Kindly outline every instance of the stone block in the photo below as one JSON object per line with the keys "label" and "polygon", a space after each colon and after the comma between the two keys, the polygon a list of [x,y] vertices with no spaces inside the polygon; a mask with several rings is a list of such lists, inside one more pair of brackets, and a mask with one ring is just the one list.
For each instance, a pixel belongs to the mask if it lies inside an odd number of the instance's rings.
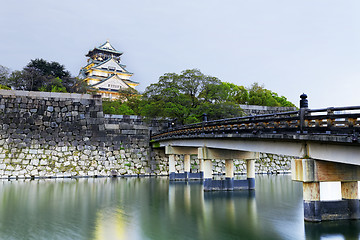
{"label": "stone block", "polygon": [[32,154],[37,154],[38,153],[37,149],[29,149],[29,153]]}
{"label": "stone block", "polygon": [[37,159],[33,159],[32,158],[31,163],[33,166],[38,166],[39,164],[39,160]]}
{"label": "stone block", "polygon": [[43,159],[41,161],[40,159],[40,164],[41,166],[45,166],[48,165],[48,161]]}

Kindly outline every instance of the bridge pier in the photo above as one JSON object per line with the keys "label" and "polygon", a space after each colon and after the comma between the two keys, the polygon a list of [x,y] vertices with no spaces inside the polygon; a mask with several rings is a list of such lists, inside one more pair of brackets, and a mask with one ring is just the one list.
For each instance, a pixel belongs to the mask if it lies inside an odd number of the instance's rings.
{"label": "bridge pier", "polygon": [[[196,155],[198,156],[199,166],[199,175],[200,179],[204,179],[204,159],[202,158],[200,158],[200,154]],[[198,153],[200,151],[199,149],[201,149],[202,148],[198,148],[198,149]]]}
{"label": "bridge pier", "polygon": [[[204,191],[227,191],[247,189],[255,189],[255,162],[254,158],[258,158],[258,153],[250,152],[227,150],[215,149],[205,148],[199,148],[199,159],[204,159]],[[247,180],[234,180],[234,170],[233,159],[247,159]],[[212,174],[212,161],[216,159],[225,159],[225,179],[221,180],[214,180]]]}
{"label": "bridge pier", "polygon": [[222,190],[234,190],[234,168],[233,159],[225,159],[225,178],[224,189]]}
{"label": "bridge pier", "polygon": [[[191,173],[190,168],[191,170],[191,166],[190,159],[191,154],[198,154],[198,150],[197,148],[185,147],[178,147],[166,146],[165,149],[165,154],[169,156],[169,177],[170,181],[179,180],[201,179],[203,175],[202,172],[198,173]],[[175,163],[175,155],[184,155],[184,171],[179,173],[176,172]]]}
{"label": "bridge pier", "polygon": [[[292,180],[303,182],[303,193],[304,215],[305,220],[314,222],[326,220],[355,219],[360,219],[360,211],[358,195],[358,182],[360,179],[360,166],[310,159],[295,159],[292,163]],[[329,182],[331,181],[341,181],[341,200],[329,201],[322,201],[320,195],[320,182]]]}
{"label": "bridge pier", "polygon": [[190,172],[191,165],[190,162],[190,154],[185,154],[184,157],[184,178],[187,179],[188,179]]}
{"label": "bridge pier", "polygon": [[248,185],[248,189],[255,189],[255,159],[248,159],[247,162],[247,177]]}
{"label": "bridge pier", "polygon": [[169,154],[169,176],[170,180],[175,180],[176,169],[175,168],[175,155],[171,154],[170,156]]}

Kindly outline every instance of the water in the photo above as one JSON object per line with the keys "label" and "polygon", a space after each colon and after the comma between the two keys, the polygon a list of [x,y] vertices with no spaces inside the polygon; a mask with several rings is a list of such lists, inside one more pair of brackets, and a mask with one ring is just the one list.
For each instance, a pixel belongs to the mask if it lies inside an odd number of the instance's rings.
{"label": "water", "polygon": [[0,239],[188,239],[359,239],[360,221],[340,221],[317,223],[303,223],[302,188],[301,183],[292,182],[289,175],[282,176],[256,176],[256,191],[218,192],[203,192],[201,184],[197,182],[183,183],[169,183],[168,178],[121,178],[75,179],[0,181]]}

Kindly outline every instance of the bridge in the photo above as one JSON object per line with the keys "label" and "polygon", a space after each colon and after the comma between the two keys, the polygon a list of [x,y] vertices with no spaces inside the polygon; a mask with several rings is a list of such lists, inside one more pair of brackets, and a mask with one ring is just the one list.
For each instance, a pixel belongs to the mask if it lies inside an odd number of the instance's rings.
{"label": "bridge", "polygon": [[[165,152],[169,157],[169,172],[170,180],[195,178],[203,180],[204,191],[225,190],[255,189],[255,160],[261,152],[296,156],[291,165],[292,175],[292,180],[303,182],[304,218],[308,221],[315,221],[345,219],[360,219],[360,211],[358,195],[358,181],[360,181],[360,106],[316,109],[309,109],[305,93],[301,97],[299,111],[224,119],[212,121],[205,120],[200,123],[171,128],[164,132],[158,133],[151,137],[153,147],[165,147]],[[320,182],[329,182],[331,181],[341,181],[341,187],[342,201],[320,201]],[[234,180],[233,159],[243,159],[247,161],[247,180]],[[225,180],[214,180],[212,174],[212,163],[213,159],[225,159]],[[190,173],[190,154],[196,154],[199,160],[200,174]],[[175,173],[175,154],[184,154],[184,173]]]}

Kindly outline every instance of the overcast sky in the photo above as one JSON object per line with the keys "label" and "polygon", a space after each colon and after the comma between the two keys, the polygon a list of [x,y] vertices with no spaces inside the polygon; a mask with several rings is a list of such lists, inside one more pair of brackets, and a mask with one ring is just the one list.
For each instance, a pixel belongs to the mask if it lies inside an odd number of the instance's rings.
{"label": "overcast sky", "polygon": [[0,14],[0,65],[6,66],[13,70],[21,70],[31,59],[40,58],[61,63],[75,76],[86,63],[85,54],[91,49],[102,44],[108,39],[116,49],[124,52],[121,62],[127,66],[127,70],[134,73],[133,80],[141,83],[137,90],[143,91],[149,84],[157,82],[158,78],[166,72],[180,73],[184,69],[198,68],[205,74],[218,77],[222,81],[248,86],[255,82],[264,84],[266,88],[285,96],[298,106],[299,95],[304,92],[309,95],[309,108],[360,105],[360,1],[356,0],[216,0],[183,0],[179,1],[163,0],[113,0],[105,1],[83,0],[64,0],[60,1],[40,0],[8,0],[1,3]]}

